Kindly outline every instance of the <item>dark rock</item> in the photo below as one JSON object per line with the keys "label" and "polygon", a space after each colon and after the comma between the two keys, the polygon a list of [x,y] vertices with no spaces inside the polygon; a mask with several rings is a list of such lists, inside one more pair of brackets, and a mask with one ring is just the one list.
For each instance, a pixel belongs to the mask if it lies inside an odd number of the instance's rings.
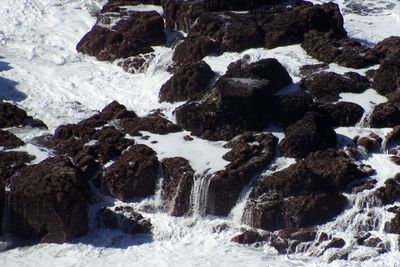
{"label": "dark rock", "polygon": [[364,77],[356,73],[352,72],[348,72],[343,76],[339,74],[331,72],[322,72],[309,76],[301,80],[300,85],[300,89],[307,91],[315,98],[320,101],[329,102],[339,101],[339,94],[347,92],[350,93],[361,93],[370,87],[370,82]]}
{"label": "dark rock", "polygon": [[400,88],[400,53],[392,55],[386,59],[382,62],[379,68],[375,73],[374,78],[373,87],[378,93],[382,95],[386,95],[395,91]]}
{"label": "dark rock", "polygon": [[152,195],[154,192],[158,175],[158,161],[154,151],[150,148],[144,145],[134,145],[127,151],[114,163],[106,169],[105,176],[105,184],[109,193],[116,198],[122,201],[135,197],[139,197]]}
{"label": "dark rock", "polygon": [[190,198],[193,184],[194,172],[189,163],[186,159],[178,157],[174,158],[170,158],[163,160],[162,165],[164,176],[162,184],[163,199],[165,208],[166,211],[173,216],[182,216],[188,213],[190,206]]}
{"label": "dark rock", "polygon": [[385,223],[384,230],[389,233],[398,234],[400,234],[400,212],[396,213],[395,217],[389,221]]}
{"label": "dark rock", "polygon": [[230,240],[232,241],[241,244],[253,244],[257,242],[263,242],[267,241],[268,238],[267,237],[260,234],[254,230],[246,230],[242,232],[242,233],[235,236]]}
{"label": "dark rock", "polygon": [[129,14],[129,18],[118,21],[115,26],[109,29],[96,25],[84,36],[77,46],[77,51],[96,57],[99,60],[107,60],[112,61],[119,58],[125,58],[153,52],[151,45],[162,45],[167,41],[164,32],[164,23],[162,17],[155,11],[147,11],[145,12],[132,12]]}
{"label": "dark rock", "polygon": [[305,65],[301,67],[300,66],[299,72],[300,70],[300,75],[305,76],[309,76],[317,72],[328,69],[328,64],[324,63],[320,63],[318,64]]}
{"label": "dark rock", "polygon": [[97,227],[101,228],[116,229],[126,233],[130,234],[151,233],[152,225],[150,220],[146,219],[139,213],[134,211],[132,207],[126,206],[117,206],[114,211],[108,208],[103,208],[97,213],[96,217]]}
{"label": "dark rock", "polygon": [[144,117],[131,119],[124,119],[119,121],[119,125],[125,132],[135,136],[140,135],[139,131],[147,131],[156,134],[165,134],[177,132],[181,131],[181,128],[175,124],[163,117],[162,113],[158,111],[150,114]]}
{"label": "dark rock", "polygon": [[373,133],[372,132],[369,136],[365,136],[357,139],[357,145],[364,147],[368,152],[379,152],[381,149],[382,138],[377,135]]}
{"label": "dark rock", "polygon": [[393,127],[400,124],[400,111],[397,104],[389,102],[388,102],[377,105],[370,116],[369,121],[370,127],[375,128],[386,128]]}
{"label": "dark rock", "polygon": [[304,40],[301,44],[302,48],[310,55],[316,59],[325,63],[331,63],[333,62],[346,67],[358,69],[367,67],[379,63],[379,55],[372,49],[363,45],[356,41],[348,38],[344,38],[340,39],[336,38],[330,34],[325,34],[314,31],[304,34]]}
{"label": "dark rock", "polygon": [[72,165],[68,159],[61,157],[56,157],[47,159],[36,165],[32,165],[22,169],[20,174],[14,175],[11,180],[10,203],[9,201],[11,231],[18,236],[31,239],[39,240],[40,242],[63,243],[86,234],[88,230],[88,219],[87,208],[89,196],[89,188],[87,180],[79,169]]}
{"label": "dark rock", "polygon": [[244,186],[252,179],[252,177],[261,171],[271,162],[274,157],[278,139],[270,134],[258,134],[246,133],[231,141],[228,145],[232,150],[223,156],[224,159],[231,162],[223,170],[219,171],[212,175],[209,182],[207,197],[207,204],[206,213],[219,216],[227,216],[236,203]]}
{"label": "dark rock", "polygon": [[392,36],[383,40],[376,44],[374,48],[378,53],[384,57],[389,57],[398,53],[400,53],[400,37],[398,36]]}
{"label": "dark rock", "polygon": [[19,126],[26,126],[42,128],[47,128],[47,127],[42,121],[35,119],[34,119],[30,116],[28,116],[26,112],[23,110],[12,104],[5,102],[0,102],[0,128],[3,128]]}
{"label": "dark rock", "polygon": [[354,187],[352,189],[352,193],[356,193],[363,192],[365,190],[370,190],[374,188],[377,183],[377,180],[373,179],[372,179],[365,181],[354,184]]}
{"label": "dark rock", "polygon": [[0,180],[0,236],[2,233],[3,225],[2,227],[3,219],[3,215],[5,207],[6,199],[5,185],[1,179]]}
{"label": "dark rock", "polygon": [[384,149],[388,150],[392,148],[397,147],[400,143],[400,124],[399,126],[395,126],[390,133],[386,135],[383,147]]}
{"label": "dark rock", "polygon": [[118,119],[131,118],[135,118],[138,116],[132,111],[128,111],[124,105],[122,105],[116,101],[114,101],[109,104],[101,111],[99,115],[101,119],[106,121]]}
{"label": "dark rock", "polygon": [[188,36],[204,36],[216,41],[224,52],[240,52],[247,49],[257,47],[263,47],[263,33],[261,28],[255,19],[251,14],[240,14],[228,12],[222,13],[208,13],[201,15],[191,27]]}
{"label": "dark rock", "polygon": [[160,102],[174,102],[185,101],[195,96],[207,88],[211,80],[214,76],[214,73],[211,69],[209,65],[202,61],[193,64],[187,65],[182,66],[177,69],[172,77],[162,86],[160,90],[159,97]]}
{"label": "dark rock", "polygon": [[307,93],[303,91],[297,91],[284,95],[275,95],[271,97],[269,105],[272,123],[273,122],[278,125],[286,127],[290,125],[303,118],[307,112],[314,110],[314,103],[312,97]]}
{"label": "dark rock", "polygon": [[338,5],[331,2],[321,5],[314,5],[302,2],[300,5],[295,5],[290,8],[283,9],[282,11],[272,9],[271,12],[267,12],[262,16],[261,20],[264,32],[265,32],[265,44],[267,48],[274,48],[278,46],[283,46],[300,43],[304,40],[304,36],[307,32],[314,31],[321,33],[329,32],[333,36],[339,38],[346,37],[347,34],[343,26],[343,18],[340,12]]}
{"label": "dark rock", "polygon": [[6,149],[9,149],[18,147],[24,145],[24,142],[16,136],[13,134],[7,131],[0,130],[0,147],[2,147]]}
{"label": "dark rock", "polygon": [[292,83],[292,79],[284,67],[274,58],[261,59],[261,60],[254,62],[249,62],[249,58],[246,56],[239,60],[228,65],[227,70],[223,77],[228,78],[243,78],[261,80],[269,80],[268,88],[271,92],[271,94],[276,92],[288,85]]}
{"label": "dark rock", "polygon": [[192,64],[197,62],[201,60],[206,56],[211,54],[220,55],[222,52],[218,44],[213,40],[207,37],[201,36],[195,36],[191,35],[186,38],[181,42],[177,44],[174,50],[172,58],[175,63],[179,65]]}
{"label": "dark rock", "polygon": [[341,238],[334,238],[326,245],[325,249],[334,248],[343,248],[345,246],[346,242]]}
{"label": "dark rock", "polygon": [[367,176],[367,174],[361,170],[342,152],[331,150],[313,153],[304,159],[296,163],[281,171],[276,172],[259,180],[250,195],[250,200],[246,203],[245,214],[250,217],[249,222],[251,226],[271,231],[286,228],[293,228],[306,227],[324,223],[336,216],[344,209],[347,202],[345,197],[337,193],[343,190],[352,182]]}
{"label": "dark rock", "polygon": [[332,127],[344,127],[353,126],[360,121],[364,113],[364,109],[360,105],[350,102],[339,102],[335,104],[328,103],[321,105],[319,105],[316,109],[319,113],[323,114],[329,121]]}
{"label": "dark rock", "polygon": [[397,174],[394,179],[387,179],[384,186],[379,188],[374,192],[374,196],[381,200],[384,205],[386,205],[394,203],[400,196],[400,186],[399,182],[400,180]]}
{"label": "dark rock", "polygon": [[103,7],[101,11],[101,13],[112,12],[119,12],[122,8],[120,7],[125,6],[133,6],[142,4],[145,5],[161,5],[162,0],[109,0]]}
{"label": "dark rock", "polygon": [[370,247],[377,247],[381,242],[382,244],[382,240],[378,237],[370,237],[364,244],[365,246]]}
{"label": "dark rock", "polygon": [[118,66],[122,67],[124,71],[131,73],[145,73],[149,66],[151,62],[155,57],[156,56],[152,53],[148,53],[150,54],[143,54],[136,56],[130,57],[125,59],[121,59],[118,63]]}
{"label": "dark rock", "polygon": [[23,152],[18,152],[14,151],[6,152],[0,151],[0,180],[6,181],[19,170],[26,166],[26,163],[28,163],[34,159],[35,157],[28,154],[29,153]]}
{"label": "dark rock", "polygon": [[[178,124],[183,128],[192,131],[193,135],[200,136],[206,139],[213,140],[229,140],[235,136],[246,131],[261,130],[267,126],[269,121],[268,106],[266,105],[272,94],[280,89],[277,85],[282,85],[288,82],[287,73],[276,60],[265,59],[264,60],[240,67],[233,65],[226,75],[218,80],[215,87],[205,92],[202,97],[203,101],[193,101],[185,104],[175,110]],[[276,78],[269,76],[268,72],[271,73],[276,73]],[[261,79],[245,78],[248,77],[261,77]],[[271,77],[271,81],[264,79],[263,77]],[[282,76],[286,80],[279,80]],[[264,71],[259,73],[260,70]]]}
{"label": "dark rock", "polygon": [[310,153],[319,150],[336,147],[336,134],[325,117],[318,113],[313,112],[309,112],[303,118],[287,128],[285,131],[285,138],[280,143],[283,154],[290,157],[300,158],[304,157]]}

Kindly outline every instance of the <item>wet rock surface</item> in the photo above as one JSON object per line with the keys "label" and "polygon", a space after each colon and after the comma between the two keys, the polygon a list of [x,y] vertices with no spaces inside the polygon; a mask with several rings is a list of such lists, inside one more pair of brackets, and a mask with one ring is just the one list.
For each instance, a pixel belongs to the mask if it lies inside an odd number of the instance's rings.
{"label": "wet rock surface", "polygon": [[162,161],[162,167],[164,178],[162,183],[162,187],[163,199],[165,209],[170,215],[175,216],[182,216],[188,213],[190,208],[190,201],[193,183],[195,172],[190,165],[190,163],[186,159],[179,157],[174,158],[168,158]]}
{"label": "wet rock surface", "polygon": [[149,219],[145,219],[141,214],[135,211],[132,207],[126,206],[118,206],[113,210],[104,207],[97,213],[96,218],[97,227],[102,228],[112,229],[119,230],[125,233],[132,234],[146,234],[151,233],[152,225]]}
{"label": "wet rock surface", "polygon": [[1,130],[0,131],[0,147],[7,149],[15,148],[21,146],[25,144],[23,141],[13,134],[7,131]]}
{"label": "wet rock surface", "polygon": [[47,127],[42,121],[35,119],[32,117],[27,115],[27,113],[23,110],[17,107],[17,106],[7,102],[0,102],[0,128],[3,128],[19,126],[25,126],[39,128],[47,128]]}
{"label": "wet rock surface", "polygon": [[28,153],[24,152],[8,151],[9,152],[0,151],[0,180],[1,180],[8,183],[10,177],[16,173],[17,171],[26,166],[26,163],[28,163],[32,161],[35,157],[28,154]]}
{"label": "wet rock surface", "polygon": [[386,95],[392,93],[398,89],[400,89],[400,52],[392,54],[386,59],[382,62],[379,68],[375,73],[374,78],[373,87],[379,94]]}
{"label": "wet rock surface", "polygon": [[376,106],[373,111],[369,118],[369,123],[371,127],[376,128],[381,128],[392,127],[396,126],[400,124],[400,113],[399,106],[397,103],[388,102],[384,103],[383,103]]}
{"label": "wet rock surface", "polygon": [[60,157],[48,158],[37,165],[33,165],[23,168],[20,173],[12,177],[9,207],[10,211],[11,231],[18,236],[43,242],[57,243],[61,243],[69,241],[86,234],[88,230],[88,219],[87,208],[90,195],[87,177],[66,158]]}

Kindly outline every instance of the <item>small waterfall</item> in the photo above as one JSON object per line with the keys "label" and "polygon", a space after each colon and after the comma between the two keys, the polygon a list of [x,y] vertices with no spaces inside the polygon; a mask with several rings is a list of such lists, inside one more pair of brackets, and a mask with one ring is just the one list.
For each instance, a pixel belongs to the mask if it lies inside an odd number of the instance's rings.
{"label": "small waterfall", "polygon": [[190,205],[192,214],[196,217],[205,216],[206,212],[207,204],[207,198],[209,185],[211,180],[212,176],[211,174],[207,174],[207,170],[203,174],[197,173],[194,176],[194,181],[191,193],[190,201]]}

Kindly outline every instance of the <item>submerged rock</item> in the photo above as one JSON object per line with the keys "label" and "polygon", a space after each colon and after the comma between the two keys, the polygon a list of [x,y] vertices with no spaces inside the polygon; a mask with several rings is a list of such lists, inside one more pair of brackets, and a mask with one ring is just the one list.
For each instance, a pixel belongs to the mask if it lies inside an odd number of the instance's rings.
{"label": "submerged rock", "polygon": [[64,243],[86,234],[88,230],[88,218],[87,209],[90,193],[87,179],[82,172],[71,163],[69,159],[62,157],[55,157],[47,159],[36,165],[32,165],[24,168],[17,174],[12,177],[11,182],[10,202],[9,203],[11,232],[19,236],[24,238],[37,240],[41,242],[58,243]]}

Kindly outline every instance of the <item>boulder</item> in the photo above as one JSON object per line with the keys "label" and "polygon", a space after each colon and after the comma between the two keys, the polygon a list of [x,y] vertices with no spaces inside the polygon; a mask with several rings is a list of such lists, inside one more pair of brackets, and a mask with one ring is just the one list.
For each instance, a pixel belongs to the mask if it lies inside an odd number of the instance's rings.
{"label": "boulder", "polygon": [[36,165],[31,165],[23,169],[11,178],[11,187],[9,205],[11,232],[21,237],[51,243],[64,243],[86,234],[88,230],[88,216],[87,209],[90,193],[87,179],[79,169],[72,165],[69,159],[62,157],[54,157],[47,159]]}
{"label": "boulder", "polygon": [[120,158],[111,165],[105,169],[104,185],[105,185],[104,191],[108,192],[110,195],[122,201],[135,197],[145,197],[154,194],[156,183],[158,176],[159,163],[155,152],[150,148],[144,145],[133,145],[126,152],[122,154]]}
{"label": "boulder", "polygon": [[385,128],[394,127],[400,124],[400,111],[398,107],[399,105],[395,103],[389,102],[385,102],[387,103],[383,103],[376,106],[373,111],[369,118],[369,121],[370,127],[375,128]]}
{"label": "boulder", "polygon": [[202,61],[196,63],[182,66],[183,67],[178,67],[173,76],[161,87],[159,95],[159,102],[174,102],[185,101],[192,98],[206,89],[209,85],[211,80],[214,76],[214,72],[213,72],[208,64]]}
{"label": "boulder", "polygon": [[400,88],[400,53],[392,55],[384,60],[381,64],[378,70],[376,70],[374,77],[373,87],[379,94],[383,95],[387,95],[394,92]]}
{"label": "boulder", "polygon": [[8,183],[8,179],[13,175],[19,170],[26,166],[26,163],[28,163],[32,161],[35,157],[28,154],[28,153],[24,152],[10,151],[8,152],[0,151],[0,180],[5,181]]}
{"label": "boulder", "polygon": [[162,168],[164,176],[162,184],[162,193],[165,210],[172,216],[182,216],[188,213],[190,208],[190,200],[195,172],[191,167],[189,162],[185,159],[180,157],[173,158],[168,158],[162,161]]}
{"label": "boulder", "polygon": [[375,45],[374,49],[383,57],[389,57],[396,54],[400,53],[400,36],[392,36],[387,38],[386,38]]}
{"label": "boulder", "polygon": [[0,148],[2,147],[6,149],[10,149],[15,148],[21,146],[25,144],[23,141],[13,134],[7,131],[1,130],[0,128]]}
{"label": "boulder", "polygon": [[349,72],[342,76],[342,75],[332,72],[320,72],[302,79],[300,83],[300,89],[306,91],[315,98],[320,101],[326,102],[330,102],[339,101],[339,93],[361,93],[370,87],[370,83],[368,79],[358,74],[353,72]]}
{"label": "boulder", "polygon": [[206,213],[219,216],[227,216],[238,200],[241,193],[245,185],[249,183],[252,178],[264,169],[274,159],[278,139],[270,134],[257,134],[249,132],[235,138],[226,145],[233,149],[223,156],[224,159],[230,161],[224,170],[218,171],[210,177],[207,195]]}
{"label": "boulder", "polygon": [[329,121],[332,127],[346,127],[353,126],[358,123],[361,119],[364,113],[364,109],[359,105],[352,102],[339,102],[335,104],[328,103],[317,106],[316,110],[320,113],[324,115]]}
{"label": "boulder", "polygon": [[395,234],[400,234],[400,212],[397,212],[394,218],[393,217],[390,221],[386,222],[384,228],[385,232]]}
{"label": "boulder", "polygon": [[47,127],[42,121],[35,119],[34,119],[30,116],[28,116],[26,112],[23,110],[12,104],[5,102],[0,102],[0,128],[5,128],[19,126],[25,126],[41,128],[47,128]]}
{"label": "boulder", "polygon": [[96,57],[99,60],[107,61],[112,61],[119,58],[125,58],[153,52],[152,45],[165,45],[166,39],[164,32],[164,23],[162,17],[155,11],[146,11],[144,12],[130,12],[129,18],[120,20],[110,29],[97,25],[96,25],[87,33],[77,45],[77,51]]}
{"label": "boulder", "polygon": [[358,146],[364,147],[365,148],[367,152],[372,152],[370,153],[382,151],[381,150],[382,138],[377,135],[373,133],[370,134],[370,135],[357,138],[356,142]]}
{"label": "boulder", "polygon": [[231,240],[232,241],[239,244],[253,244],[257,242],[264,242],[268,240],[268,237],[257,232],[257,231],[250,229],[252,230],[246,230],[239,234],[233,237]]}
{"label": "boulder", "polygon": [[393,204],[393,203],[399,199],[400,195],[400,187],[399,183],[400,179],[400,175],[398,173],[395,178],[391,179],[387,179],[384,184],[384,186],[380,187],[374,192],[374,196],[381,200],[383,205]]}
{"label": "boulder", "polygon": [[319,150],[336,147],[337,142],[336,138],[336,134],[326,117],[316,112],[309,112],[303,118],[287,128],[285,131],[285,138],[280,142],[280,146],[284,155],[289,157],[300,158],[307,156],[310,153]]}
{"label": "boulder", "polygon": [[330,33],[323,33],[315,31],[311,31],[304,35],[304,40],[301,44],[302,48],[311,56],[316,59],[325,63],[336,63],[341,66],[358,69],[368,67],[379,63],[379,54],[374,50],[354,40],[347,38],[338,38]]}
{"label": "boulder", "polygon": [[384,149],[389,150],[393,148],[396,148],[400,143],[400,125],[396,126],[395,126],[390,133],[385,136],[385,140],[383,146]]}
{"label": "boulder", "polygon": [[182,41],[177,44],[173,52],[172,59],[177,65],[193,64],[201,60],[206,56],[211,54],[218,55],[222,54],[219,44],[215,41],[208,37],[202,36],[197,36],[191,35],[186,38]]}
{"label": "boulder", "polygon": [[133,207],[127,206],[117,206],[114,210],[107,208],[103,207],[97,214],[95,219],[97,224],[97,227],[101,228],[114,229],[119,230],[125,233],[130,234],[143,234],[151,233],[152,225],[149,219],[145,219],[140,213],[134,211]]}
{"label": "boulder", "polygon": [[125,106],[114,100],[114,101],[107,105],[99,114],[100,119],[105,121],[130,118],[135,118],[138,116],[132,111],[128,111]]}
{"label": "boulder", "polygon": [[299,69],[300,75],[304,77],[305,76],[309,76],[317,72],[319,72],[325,70],[329,68],[329,65],[325,63],[320,63],[316,64],[310,64],[304,65]]}

